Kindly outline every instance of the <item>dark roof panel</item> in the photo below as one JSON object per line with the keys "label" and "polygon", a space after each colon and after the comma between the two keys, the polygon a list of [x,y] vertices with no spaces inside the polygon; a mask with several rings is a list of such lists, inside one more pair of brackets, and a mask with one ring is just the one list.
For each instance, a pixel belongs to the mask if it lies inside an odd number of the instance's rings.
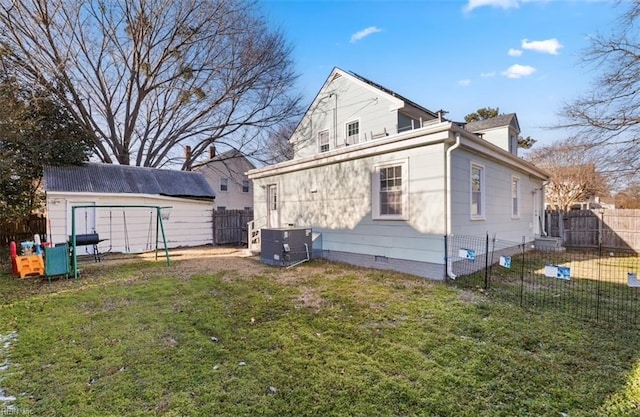
{"label": "dark roof panel", "polygon": [[414,102],[391,90],[360,75],[350,71],[349,72],[351,75],[372,86],[388,94],[393,96],[418,109],[434,117],[437,117],[437,113],[430,110]]}
{"label": "dark roof panel", "polygon": [[502,115],[478,121],[468,123],[464,126],[466,130],[472,132],[478,132],[489,129],[505,126],[512,125],[519,129],[515,113],[509,113],[511,114]]}
{"label": "dark roof panel", "polygon": [[89,163],[81,166],[49,166],[44,168],[44,181],[45,191],[100,193],[128,193],[158,195],[178,197],[213,199],[216,195],[201,173],[195,172],[180,171],[95,163]]}

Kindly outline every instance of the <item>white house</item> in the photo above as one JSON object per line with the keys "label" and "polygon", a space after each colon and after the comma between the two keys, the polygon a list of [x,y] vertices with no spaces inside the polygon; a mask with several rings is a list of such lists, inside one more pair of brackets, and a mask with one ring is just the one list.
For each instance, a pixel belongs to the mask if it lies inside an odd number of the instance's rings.
{"label": "white house", "polygon": [[432,112],[393,92],[358,75],[335,68],[315,98],[290,139],[296,151],[293,160],[249,171],[248,175],[254,182],[254,228],[298,226],[312,228],[315,234],[314,253],[326,258],[369,267],[397,270],[440,280],[445,276],[445,236],[495,234],[498,238],[517,242],[532,241],[540,234],[543,217],[543,184],[547,177],[546,173],[518,157],[514,142],[520,134],[516,115],[509,115],[484,127],[472,124],[469,131],[463,124],[444,119],[441,112]]}
{"label": "white house", "polygon": [[[141,252],[154,249],[157,236],[162,243],[161,231],[156,227],[157,211],[151,207],[162,207],[161,216],[168,247],[195,246],[213,243],[213,229],[212,224],[214,192],[200,173],[95,163],[90,163],[80,166],[50,166],[44,168],[44,186],[46,194],[46,211],[49,224],[47,237],[53,244],[67,242],[72,233],[72,206],[88,206],[80,209],[75,209],[75,229],[76,235],[97,233],[102,241],[98,248],[100,252]],[[86,246],[78,253],[92,253],[93,246]],[[124,208],[118,207],[101,207],[106,206],[129,206]]]}
{"label": "white house", "polygon": [[252,183],[247,176],[246,172],[255,168],[252,162],[243,154],[236,150],[232,150],[216,155],[215,151],[215,147],[210,147],[210,159],[193,167],[192,170],[196,172],[200,172],[216,193],[215,205],[217,209],[237,210],[248,210],[253,208],[253,191]]}

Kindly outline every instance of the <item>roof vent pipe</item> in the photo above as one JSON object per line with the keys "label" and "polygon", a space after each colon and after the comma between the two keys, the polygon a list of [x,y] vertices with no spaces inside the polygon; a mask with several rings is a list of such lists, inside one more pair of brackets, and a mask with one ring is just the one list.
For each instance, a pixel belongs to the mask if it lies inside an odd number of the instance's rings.
{"label": "roof vent pipe", "polygon": [[210,159],[213,159],[216,155],[216,150],[215,146],[211,145],[209,149],[210,157]]}
{"label": "roof vent pipe", "polygon": [[441,124],[443,122],[444,116],[444,115],[448,113],[449,112],[442,109],[441,109],[437,111],[438,120]]}

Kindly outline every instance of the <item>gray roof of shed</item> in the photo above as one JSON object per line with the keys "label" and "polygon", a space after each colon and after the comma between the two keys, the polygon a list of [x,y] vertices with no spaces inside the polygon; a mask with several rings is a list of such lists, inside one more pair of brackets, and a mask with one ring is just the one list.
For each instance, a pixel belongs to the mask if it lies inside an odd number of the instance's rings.
{"label": "gray roof of shed", "polygon": [[216,197],[214,192],[201,173],[130,166],[95,163],[89,163],[81,166],[47,166],[44,170],[44,183],[45,191],[69,192],[106,193],[125,193],[159,195],[175,197],[206,199],[212,199]]}
{"label": "gray roof of shed", "polygon": [[478,132],[489,129],[511,125],[519,131],[520,131],[519,124],[515,113],[509,113],[511,114],[502,115],[478,121],[471,122],[466,124],[465,127],[466,130],[472,132]]}

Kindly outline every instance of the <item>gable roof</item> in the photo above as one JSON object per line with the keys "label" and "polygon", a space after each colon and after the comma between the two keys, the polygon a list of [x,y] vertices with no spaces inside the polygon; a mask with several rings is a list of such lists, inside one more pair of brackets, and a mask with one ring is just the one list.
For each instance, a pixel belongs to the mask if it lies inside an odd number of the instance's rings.
{"label": "gable roof", "polygon": [[465,127],[466,130],[474,133],[505,126],[511,126],[515,128],[520,133],[520,129],[516,114],[514,113],[509,114],[501,115],[494,117],[478,121],[471,122],[466,124]]}
{"label": "gable roof", "polygon": [[65,192],[144,194],[203,199],[214,199],[216,195],[201,173],[131,166],[96,163],[88,163],[80,166],[48,166],[44,168],[44,187],[46,192]]}
{"label": "gable roof", "polygon": [[385,93],[397,98],[401,100],[407,104],[429,114],[434,117],[438,117],[436,113],[414,102],[391,90],[379,84],[365,78],[353,72],[349,71],[348,73],[360,80]]}
{"label": "gable roof", "polygon": [[231,159],[237,158],[241,158],[245,160],[249,164],[251,168],[249,169],[255,169],[255,165],[240,151],[236,149],[232,149],[221,153],[208,160],[202,162],[195,165],[194,164],[194,168],[208,164],[212,162],[220,162]]}

